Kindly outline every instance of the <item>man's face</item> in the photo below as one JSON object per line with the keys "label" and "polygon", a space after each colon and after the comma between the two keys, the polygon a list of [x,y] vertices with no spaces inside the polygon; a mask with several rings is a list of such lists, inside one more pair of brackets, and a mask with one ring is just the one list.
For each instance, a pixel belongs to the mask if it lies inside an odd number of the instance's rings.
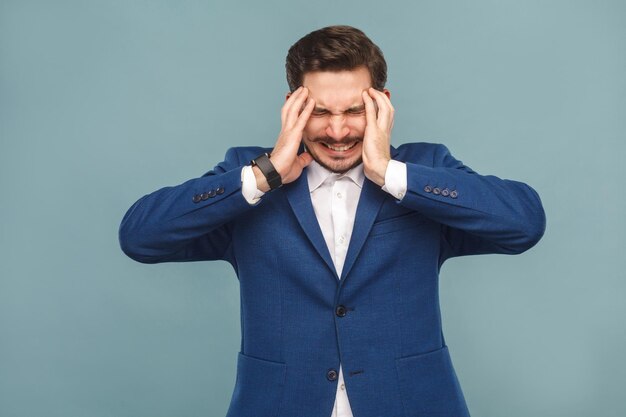
{"label": "man's face", "polygon": [[334,172],[343,173],[362,162],[362,144],[366,125],[365,108],[361,93],[371,86],[371,78],[366,67],[360,67],[356,69],[336,72],[324,71],[305,73],[303,80],[303,86],[309,89],[309,96],[315,100],[315,107],[303,131],[303,142],[311,156],[321,165]]}

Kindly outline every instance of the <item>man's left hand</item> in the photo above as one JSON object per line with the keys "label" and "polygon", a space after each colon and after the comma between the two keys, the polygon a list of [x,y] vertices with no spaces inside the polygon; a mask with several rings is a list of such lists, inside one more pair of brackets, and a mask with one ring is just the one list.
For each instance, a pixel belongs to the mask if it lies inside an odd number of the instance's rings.
{"label": "man's left hand", "polygon": [[[393,127],[394,115],[394,109],[389,99],[387,91],[382,92],[372,88],[363,91],[362,95],[365,105],[367,126],[365,130],[363,144],[362,148],[363,152],[364,173],[367,178],[382,187],[385,182],[385,175],[388,164],[390,160],[390,143],[391,131]],[[378,112],[375,110],[378,106]]]}

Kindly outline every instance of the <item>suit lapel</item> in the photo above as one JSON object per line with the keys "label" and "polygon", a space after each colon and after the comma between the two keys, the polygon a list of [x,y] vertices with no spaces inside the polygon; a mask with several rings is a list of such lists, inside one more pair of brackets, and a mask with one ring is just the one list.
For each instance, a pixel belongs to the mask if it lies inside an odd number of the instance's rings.
{"label": "suit lapel", "polygon": [[330,269],[335,277],[338,278],[334,265],[313,208],[310,195],[306,172],[305,170],[296,181],[283,187],[287,198],[299,223],[316,250]]}
{"label": "suit lapel", "polygon": [[[373,182],[366,178],[364,181],[357,209],[352,235],[341,276],[341,283],[343,283],[355,262],[367,238],[384,200],[388,194]],[[394,158],[398,153],[397,149],[392,146],[390,148],[391,157]]]}
{"label": "suit lapel", "polygon": [[[287,198],[299,223],[318,253],[338,280],[338,276],[313,208],[305,170],[296,181],[283,187]],[[343,268],[340,282],[342,283],[350,271],[360,252],[371,229],[387,193],[371,181],[365,178],[357,207],[356,216],[351,239]],[[398,153],[397,149],[391,146],[391,158],[395,157]]]}
{"label": "suit lapel", "polygon": [[378,186],[366,178],[364,181],[357,208],[354,226],[340,281],[343,283],[345,278],[349,273],[361,250],[376,218],[386,195]]}

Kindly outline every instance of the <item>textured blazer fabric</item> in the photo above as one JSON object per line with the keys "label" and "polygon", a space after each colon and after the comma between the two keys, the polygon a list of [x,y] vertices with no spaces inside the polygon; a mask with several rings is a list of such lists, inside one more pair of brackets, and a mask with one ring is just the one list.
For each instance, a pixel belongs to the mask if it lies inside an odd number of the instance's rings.
{"label": "textured blazer fabric", "polygon": [[480,175],[454,158],[443,144],[413,143],[392,148],[392,158],[407,163],[408,189],[400,202],[366,179],[359,199],[354,228],[341,278],[337,275],[313,210],[305,173],[296,181],[266,194],[258,205],[250,206],[241,194],[241,170],[250,160],[269,149],[254,147],[231,148],[218,166],[200,177],[144,195],[126,213],[119,230],[121,247],[129,257],[144,263],[215,260],[226,260],[233,266],[239,279],[241,296],[241,349],[238,357],[237,378],[227,417],[311,417],[330,416],[335,398],[338,368],[341,362],[353,414],[359,417],[459,417],[470,416],[443,337],[438,295],[438,274],[443,261],[454,256],[491,253],[518,254],[530,248],[542,237],[545,227],[545,215],[538,194],[525,183]]}

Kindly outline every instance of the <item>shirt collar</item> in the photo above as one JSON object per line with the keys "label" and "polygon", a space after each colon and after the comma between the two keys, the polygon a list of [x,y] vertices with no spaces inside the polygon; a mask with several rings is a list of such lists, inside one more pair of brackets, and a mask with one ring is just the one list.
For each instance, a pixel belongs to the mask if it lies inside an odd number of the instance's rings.
{"label": "shirt collar", "polygon": [[334,173],[319,164],[317,161],[313,160],[307,168],[307,178],[309,186],[309,191],[312,192],[321,186],[325,182],[328,180],[334,181],[346,177],[352,180],[361,189],[365,178],[364,177],[363,165],[362,163],[342,174]]}

